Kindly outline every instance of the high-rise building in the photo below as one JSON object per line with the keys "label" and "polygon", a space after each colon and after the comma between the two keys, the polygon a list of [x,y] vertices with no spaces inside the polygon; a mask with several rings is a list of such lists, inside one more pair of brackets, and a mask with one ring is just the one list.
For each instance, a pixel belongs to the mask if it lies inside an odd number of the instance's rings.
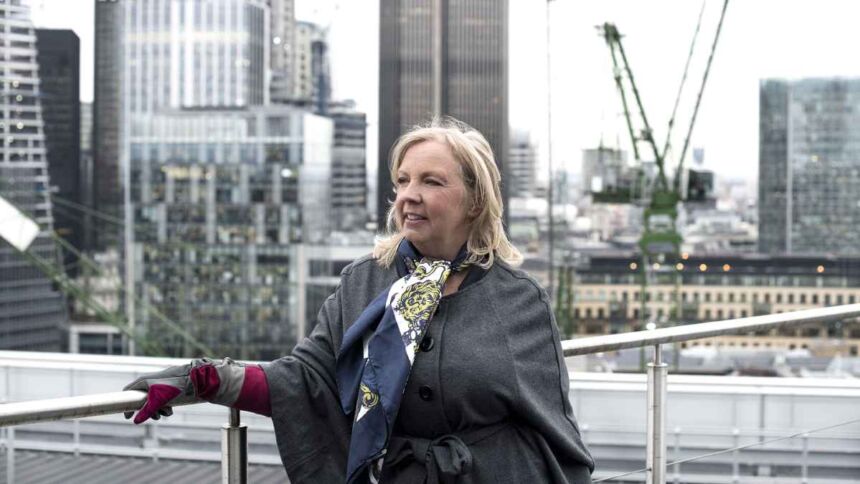
{"label": "high-rise building", "polygon": [[857,202],[857,195],[860,191],[860,144],[855,133],[860,129],[860,79],[807,79],[795,81],[765,80],[760,83],[759,207],[759,250],[773,254],[825,253],[843,255],[857,255],[860,251],[856,244],[860,234],[860,206]]}
{"label": "high-rise building", "polygon": [[295,52],[296,25],[295,14],[295,4],[293,0],[271,0],[270,23],[270,35],[271,39],[270,52],[270,66],[271,70],[270,93],[271,102],[280,104],[289,102],[293,96],[293,68]]}
{"label": "high-rise building", "polygon": [[[272,28],[289,38],[287,23],[274,26],[271,8],[277,8],[282,20],[291,15],[292,5],[266,0],[172,0],[131,0],[121,3],[122,123],[120,154],[125,199],[123,274],[126,289],[124,307],[132,325],[159,351],[174,355],[187,355],[196,351],[177,328],[221,354],[263,359],[279,357],[305,335],[296,286],[302,244],[325,243],[332,227],[331,171],[334,121],[291,106],[270,104],[271,96],[284,94],[268,82],[270,66],[276,56],[271,49],[278,47]],[[281,37],[279,46],[292,41]]]}
{"label": "high-rise building", "polygon": [[627,165],[627,153],[619,149],[607,147],[601,145],[597,148],[583,150],[583,162],[582,169],[583,189],[585,193],[598,193],[617,190],[621,188],[629,189],[632,182],[632,172]]}
{"label": "high-rise building", "polygon": [[380,53],[379,162],[377,196],[377,217],[381,228],[390,205],[392,186],[388,169],[390,149],[399,135],[412,126],[429,121],[435,116],[449,115],[469,124],[484,134],[490,143],[499,166],[503,182],[502,190],[503,200],[507,203],[509,171],[507,164],[508,122],[508,0],[382,0],[380,6]]}
{"label": "high-rise building", "polygon": [[518,130],[511,133],[511,139],[509,149],[509,193],[511,197],[527,198],[535,195],[536,181],[536,150],[534,144],[532,143],[528,132]]}
{"label": "high-rise building", "polygon": [[245,359],[269,359],[279,357],[305,335],[299,313],[297,284],[301,242],[323,245],[330,230],[330,179],[333,124],[331,120],[286,105],[225,110],[179,110],[154,114],[137,126],[130,136],[131,192],[135,231],[133,244],[136,296],[135,323],[169,355],[187,355],[193,350],[159,315],[163,315],[218,353]]}
{"label": "high-rise building", "polygon": [[298,104],[308,106],[319,114],[325,114],[331,95],[331,84],[326,31],[314,23],[300,21],[296,23],[294,67],[294,102]]}
{"label": "high-rise building", "polygon": [[[42,231],[27,251],[56,268],[62,267],[57,247],[50,235],[54,228],[50,195],[50,177],[45,145],[45,134],[41,107],[42,103],[36,44],[37,40],[30,18],[29,8],[17,1],[0,3],[0,110],[3,114],[0,126],[0,195],[37,222]],[[50,278],[4,240],[0,240],[0,343],[1,349],[59,351],[63,346],[61,333],[66,323],[65,298],[52,286]]]}
{"label": "high-rise building", "polygon": [[[58,235],[81,251],[83,240],[83,220],[79,211],[69,208],[68,203],[62,205],[65,201],[80,205],[83,201],[81,189],[80,107],[79,94],[80,64],[80,43],[77,35],[71,30],[36,29],[42,114],[49,171],[51,182],[56,188],[55,197],[61,198],[54,205],[54,226]],[[73,276],[78,273],[75,255],[67,251],[64,261],[68,275]]]}
{"label": "high-rise building", "polygon": [[[94,206],[94,196],[93,151],[92,147],[93,135],[93,104],[80,102],[80,188],[81,204],[91,210]],[[93,230],[94,218],[89,210],[82,213],[82,247],[89,251],[94,247],[94,235]]]}
{"label": "high-rise building", "polygon": [[[101,213],[117,218],[121,217],[123,196],[120,172],[121,84],[121,48],[123,17],[123,4],[115,0],[95,0],[95,25],[94,88],[92,139],[93,160],[92,177],[92,208]],[[92,233],[85,236],[95,244],[87,249],[116,247],[121,237],[121,228],[107,222],[105,218],[95,218],[92,225]]]}
{"label": "high-rise building", "polygon": [[367,127],[366,114],[355,109],[355,103],[351,101],[329,103],[327,115],[334,121],[334,144],[332,148],[332,174],[331,181],[332,229],[346,231],[357,229],[364,229],[369,218],[367,210],[366,155],[366,135]]}

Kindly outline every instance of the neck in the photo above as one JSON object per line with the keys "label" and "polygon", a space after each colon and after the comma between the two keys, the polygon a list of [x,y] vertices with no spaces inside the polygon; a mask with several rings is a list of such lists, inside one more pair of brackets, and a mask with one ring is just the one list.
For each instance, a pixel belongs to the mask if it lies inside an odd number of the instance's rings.
{"label": "neck", "polygon": [[459,272],[453,273],[450,275],[444,285],[442,295],[446,296],[457,292],[460,286],[465,279],[466,275],[469,270],[468,266],[467,268]]}

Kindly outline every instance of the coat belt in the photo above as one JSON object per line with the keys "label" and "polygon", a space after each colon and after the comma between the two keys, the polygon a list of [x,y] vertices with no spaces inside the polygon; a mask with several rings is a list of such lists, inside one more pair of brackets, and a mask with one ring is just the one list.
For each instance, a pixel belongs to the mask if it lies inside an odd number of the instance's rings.
{"label": "coat belt", "polygon": [[472,456],[469,446],[477,443],[495,434],[511,424],[505,421],[472,430],[448,434],[432,439],[398,435],[391,436],[384,460],[384,467],[392,467],[410,460],[424,464],[427,476],[425,482],[429,484],[453,484],[458,476],[468,474],[472,467]]}

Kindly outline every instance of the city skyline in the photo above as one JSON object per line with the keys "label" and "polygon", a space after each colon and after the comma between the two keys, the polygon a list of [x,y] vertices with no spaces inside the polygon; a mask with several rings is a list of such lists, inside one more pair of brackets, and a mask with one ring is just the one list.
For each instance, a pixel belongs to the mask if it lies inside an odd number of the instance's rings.
{"label": "city skyline", "polygon": [[[850,25],[860,6],[840,0],[782,2],[773,0],[757,2],[730,3],[692,144],[706,148],[705,165],[723,176],[755,180],[758,143],[758,82],[763,78],[844,77],[860,76],[860,64],[845,62],[851,46],[860,41],[860,33]],[[608,51],[593,27],[605,21],[614,21],[625,36],[625,45],[650,116],[660,140],[672,106],[701,4],[676,0],[645,4],[626,0],[598,2],[568,2],[557,0],[551,2],[553,61],[554,164],[580,171],[581,150],[598,146],[603,131],[608,143],[620,139],[625,150],[627,144],[611,76]],[[334,98],[356,100],[358,109],[368,113],[368,170],[375,170],[377,155],[378,2],[298,1],[295,8],[297,20],[315,21],[330,32]],[[546,61],[545,2],[510,1],[510,128],[529,127],[538,143],[539,176],[546,177]],[[82,59],[81,99],[92,100],[93,1],[34,0],[33,16],[35,27],[72,28],[81,37]],[[707,2],[694,62],[703,63],[711,42],[721,2]],[[701,78],[701,71],[692,66],[683,103],[691,103]],[[680,126],[688,122],[687,114],[679,117]]]}

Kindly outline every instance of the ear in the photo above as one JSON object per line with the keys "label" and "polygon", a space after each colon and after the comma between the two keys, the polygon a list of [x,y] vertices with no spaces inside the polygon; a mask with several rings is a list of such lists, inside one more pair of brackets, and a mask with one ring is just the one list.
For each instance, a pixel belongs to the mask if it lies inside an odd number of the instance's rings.
{"label": "ear", "polygon": [[476,204],[472,203],[470,208],[467,213],[467,217],[470,221],[474,219],[479,215],[481,211],[480,207]]}

